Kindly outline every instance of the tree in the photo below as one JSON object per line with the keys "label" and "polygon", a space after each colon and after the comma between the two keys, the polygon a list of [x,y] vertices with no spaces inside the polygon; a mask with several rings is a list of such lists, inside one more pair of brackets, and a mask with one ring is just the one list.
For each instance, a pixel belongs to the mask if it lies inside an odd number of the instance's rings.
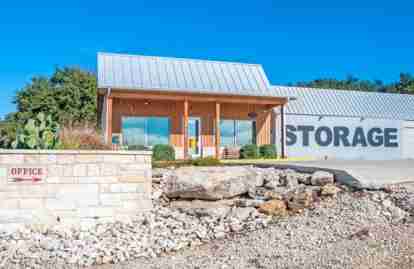
{"label": "tree", "polygon": [[83,123],[96,124],[97,120],[97,84],[95,75],[89,72],[76,68],[64,68],[62,69],[56,69],[54,73],[50,78],[42,77],[34,77],[28,85],[16,93],[14,102],[17,107],[17,112],[8,114],[5,119],[0,125],[0,147],[10,147],[11,141],[15,140],[16,136],[16,131],[31,119],[34,119],[39,113],[43,112],[46,116],[50,115],[54,121],[62,125],[68,122],[75,123]]}
{"label": "tree", "polygon": [[10,117],[15,121],[21,124],[34,117],[41,112],[52,116],[53,120],[62,123],[67,121],[76,122],[83,122],[85,121],[96,122],[97,118],[96,94],[97,88],[96,77],[90,73],[77,68],[64,68],[62,69],[57,69],[50,79],[42,77],[36,77],[32,79],[31,83],[18,92],[15,99],[18,111]]}
{"label": "tree", "polygon": [[349,75],[345,80],[340,80],[333,78],[325,78],[317,79],[307,82],[300,82],[296,83],[296,86],[313,88],[334,89],[348,90],[359,91],[382,92],[395,93],[403,93],[414,94],[414,76],[408,73],[401,73],[399,81],[393,83],[385,84],[380,80],[375,80],[371,81],[367,80],[361,80],[351,75]]}

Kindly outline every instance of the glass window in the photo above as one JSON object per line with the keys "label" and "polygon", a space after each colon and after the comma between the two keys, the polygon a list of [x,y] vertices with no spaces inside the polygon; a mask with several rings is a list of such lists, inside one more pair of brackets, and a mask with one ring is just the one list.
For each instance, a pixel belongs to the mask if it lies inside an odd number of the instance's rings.
{"label": "glass window", "polygon": [[221,120],[220,123],[220,131],[221,141],[221,145],[224,146],[234,145],[234,139],[235,129],[234,120]]}
{"label": "glass window", "polygon": [[146,122],[145,118],[137,117],[123,117],[122,120],[122,125],[123,143],[126,145],[146,145],[146,139],[145,134],[146,126]]}
{"label": "glass window", "polygon": [[256,144],[256,128],[255,121],[247,120],[221,120],[220,124],[221,140],[221,146],[229,146],[251,144]]}
{"label": "glass window", "polygon": [[253,136],[253,122],[248,120],[240,120],[236,122],[237,127],[236,136],[236,144],[239,145],[243,145],[250,144],[254,143]]}
{"label": "glass window", "polygon": [[165,117],[122,117],[122,125],[123,143],[126,145],[135,145],[152,146],[156,144],[169,144],[169,135],[170,131],[169,123],[169,119]]}
{"label": "glass window", "polygon": [[169,119],[164,117],[151,117],[147,119],[147,130],[148,140],[147,142],[149,146],[155,145],[158,144],[168,144],[169,142],[169,134],[170,130],[169,123]]}

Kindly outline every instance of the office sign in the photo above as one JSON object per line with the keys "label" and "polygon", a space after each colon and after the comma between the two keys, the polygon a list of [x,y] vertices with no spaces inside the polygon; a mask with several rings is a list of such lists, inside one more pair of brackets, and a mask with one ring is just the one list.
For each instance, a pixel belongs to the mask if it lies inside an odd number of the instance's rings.
{"label": "office sign", "polygon": [[10,167],[8,171],[8,183],[29,182],[38,182],[43,181],[46,177],[46,168],[42,167],[19,167],[15,166],[17,167]]}

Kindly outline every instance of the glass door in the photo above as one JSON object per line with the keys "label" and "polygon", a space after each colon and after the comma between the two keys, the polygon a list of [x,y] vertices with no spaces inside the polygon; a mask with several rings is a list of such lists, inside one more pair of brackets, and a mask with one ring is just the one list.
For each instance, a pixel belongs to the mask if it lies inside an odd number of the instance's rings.
{"label": "glass door", "polygon": [[189,118],[188,127],[188,144],[189,154],[193,157],[199,157],[201,152],[201,137],[200,132],[201,128],[201,119],[198,117],[191,117]]}

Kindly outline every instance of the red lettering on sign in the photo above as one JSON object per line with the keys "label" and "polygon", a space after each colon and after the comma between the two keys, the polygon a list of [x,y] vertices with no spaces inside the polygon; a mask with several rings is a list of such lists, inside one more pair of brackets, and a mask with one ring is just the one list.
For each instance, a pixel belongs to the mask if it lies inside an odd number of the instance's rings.
{"label": "red lettering on sign", "polygon": [[45,178],[45,172],[44,168],[36,167],[11,167],[9,171],[9,177],[11,182],[21,182],[25,181],[36,182],[41,181],[44,176]]}

